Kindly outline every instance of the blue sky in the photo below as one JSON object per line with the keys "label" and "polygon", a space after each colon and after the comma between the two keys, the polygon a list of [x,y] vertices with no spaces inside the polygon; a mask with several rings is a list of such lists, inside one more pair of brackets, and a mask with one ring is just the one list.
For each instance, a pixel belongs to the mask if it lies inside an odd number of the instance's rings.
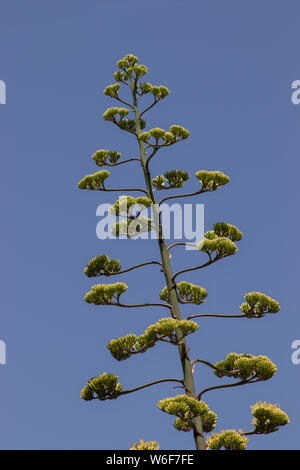
{"label": "blue sky", "polygon": [[[244,294],[255,289],[280,300],[281,313],[258,320],[228,320],[202,319],[198,333],[189,340],[193,356],[213,362],[220,360],[231,351],[267,355],[277,364],[279,371],[271,381],[224,391],[213,391],[204,398],[219,417],[217,429],[251,429],[250,405],[261,399],[278,404],[290,415],[291,423],[274,435],[254,437],[249,443],[248,449],[299,449],[299,367],[291,363],[291,342],[300,337],[298,300],[299,264],[297,237],[300,230],[298,213],[299,139],[300,106],[291,104],[291,83],[300,78],[298,55],[300,6],[298,1],[220,1],[172,0],[144,2],[111,0],[13,1],[1,5],[0,26],[1,58],[0,78],[7,84],[7,104],[0,106],[1,136],[1,203],[2,233],[1,256],[1,309],[0,338],[7,344],[7,365],[0,365],[1,429],[1,449],[126,449],[136,440],[159,440],[162,449],[193,449],[192,435],[172,429],[173,418],[156,409],[157,400],[177,393],[167,383],[109,402],[86,403],[79,399],[80,391],[90,377],[106,371],[118,374],[125,389],[168,376],[181,377],[177,350],[164,343],[143,354],[118,364],[105,348],[110,340],[131,332],[142,333],[146,327],[165,314],[156,308],[126,310],[92,306],[84,303],[83,296],[95,282],[84,276],[83,269],[89,260],[102,252],[119,259],[124,268],[159,256],[156,241],[100,241],[96,236],[96,207],[103,202],[113,202],[118,195],[79,191],[76,184],[84,175],[97,170],[90,157],[99,148],[111,148],[122,152],[124,157],[135,156],[135,141],[101,118],[103,111],[114,103],[102,94],[103,87],[111,83],[116,61],[127,53],[134,53],[149,67],[149,82],[168,86],[172,93],[159,107],[149,112],[147,127],[167,127],[176,122],[192,132],[189,140],[157,155],[152,164],[153,176],[169,169],[180,168],[193,173],[200,169],[221,170],[230,176],[231,182],[225,188],[192,201],[205,204],[205,229],[220,220],[236,224],[245,233],[237,254],[200,272],[191,273],[183,279],[204,286],[209,294],[205,305],[185,310],[184,314],[202,312],[237,313]],[[153,265],[121,276],[118,280],[128,283],[127,302],[156,301],[165,281]],[[140,168],[133,164],[113,169],[111,177],[111,187],[133,186],[142,176]],[[175,270],[195,264],[196,253],[177,249],[172,258]],[[219,382],[204,365],[195,371],[198,390]],[[197,182],[191,179],[188,189],[197,189]]]}

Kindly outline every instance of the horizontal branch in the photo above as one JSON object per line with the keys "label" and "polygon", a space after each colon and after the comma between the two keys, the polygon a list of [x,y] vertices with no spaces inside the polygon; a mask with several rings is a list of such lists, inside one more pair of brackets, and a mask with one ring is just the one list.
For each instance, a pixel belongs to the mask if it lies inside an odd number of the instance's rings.
{"label": "horizontal branch", "polygon": [[187,320],[190,320],[194,318],[205,317],[222,318],[248,318],[245,314],[235,315],[231,315],[213,314],[195,314],[197,315],[192,315],[188,317],[187,316]]}
{"label": "horizontal branch", "polygon": [[139,161],[140,163],[140,159],[138,158],[129,158],[131,159],[127,159],[120,162],[112,163],[114,164],[108,163],[104,163],[106,164],[102,166],[107,166],[112,167],[124,164],[128,162],[135,161]]}
{"label": "horizontal branch", "polygon": [[[135,392],[154,385],[166,382],[176,382],[182,384],[183,388],[184,386],[184,381],[180,379],[172,378],[165,378],[167,379],[162,379],[158,380],[139,386],[132,389],[121,391],[118,396],[124,395]],[[93,397],[94,400],[100,399],[97,397]]]}
{"label": "horizontal branch", "polygon": [[159,203],[160,206],[163,202],[164,202],[171,199],[186,197],[190,197],[196,195],[203,194],[201,193],[207,192],[202,189],[196,192],[191,193],[181,194],[170,196],[167,197],[162,199]]}
{"label": "horizontal branch", "polygon": [[180,379],[171,378],[167,378],[165,379],[157,380],[135,388],[121,392],[122,395],[130,393],[146,388],[160,383],[167,382],[177,382],[182,384],[183,385],[184,385],[184,381]]}
{"label": "horizontal branch", "polygon": [[210,387],[203,390],[199,393],[196,397],[197,400],[201,400],[201,398],[203,394],[213,390],[227,388],[229,388],[244,385],[261,381],[261,379],[257,379],[253,380],[254,379],[250,379],[248,380],[243,380],[239,382],[231,384],[227,384],[215,386]]}
{"label": "horizontal branch", "polygon": [[175,273],[172,279],[173,283],[175,281],[176,277],[182,274],[187,272],[196,270],[201,269],[208,266],[212,264],[220,258],[216,258],[212,260],[210,260],[206,263],[201,265],[195,266],[197,267],[188,268],[179,271]]}
{"label": "horizontal branch", "polygon": [[168,251],[172,248],[176,246],[190,246],[197,247],[197,244],[185,242],[178,242],[171,244],[168,248],[167,247]]}
{"label": "horizontal branch", "polygon": [[169,309],[172,311],[173,311],[173,307],[169,304],[163,303],[151,303],[133,304],[122,304],[118,302],[117,303],[113,302],[109,303],[103,305],[110,305],[122,307],[127,308],[133,308],[142,307],[155,306],[164,307]]}
{"label": "horizontal branch", "polygon": [[209,367],[216,371],[221,373],[225,376],[231,377],[239,373],[239,370],[231,371],[226,371],[223,369],[217,367],[211,363],[207,361],[198,359],[194,360],[191,361],[191,362],[194,372],[194,367],[196,363],[201,363],[208,366]]}
{"label": "horizontal branch", "polygon": [[162,263],[157,261],[150,261],[148,262],[142,263],[120,271],[116,272],[112,272],[108,274],[102,273],[97,275],[97,277],[103,276],[103,275],[108,277],[113,275],[117,275],[126,273],[130,271],[147,265],[156,264],[162,267]]}
{"label": "horizontal branch", "polygon": [[113,192],[121,192],[119,191],[130,192],[132,191],[141,192],[145,194],[148,195],[147,191],[140,188],[106,188],[104,187],[99,189],[100,191]]}

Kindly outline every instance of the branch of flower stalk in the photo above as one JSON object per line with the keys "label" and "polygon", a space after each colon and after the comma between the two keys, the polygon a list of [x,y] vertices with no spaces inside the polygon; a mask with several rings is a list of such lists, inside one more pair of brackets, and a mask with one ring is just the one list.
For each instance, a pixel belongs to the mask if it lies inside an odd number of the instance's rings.
{"label": "branch of flower stalk", "polygon": [[255,379],[254,378],[247,380],[243,380],[239,382],[231,384],[228,384],[210,387],[203,390],[199,393],[196,397],[197,400],[201,400],[202,395],[207,392],[210,391],[218,389],[229,388],[243,385],[247,384],[254,383],[261,381],[261,379]]}
{"label": "branch of flower stalk", "polygon": [[215,258],[210,260],[206,263],[195,267],[189,268],[179,271],[175,273],[172,279],[173,283],[175,281],[176,277],[186,272],[197,270],[208,266],[222,258],[219,258],[218,256]]}
{"label": "branch of flower stalk", "polygon": [[143,111],[140,113],[140,117],[145,113],[148,111],[157,104],[159,100],[157,100],[155,99],[153,103]]}
{"label": "branch of flower stalk", "polygon": [[164,307],[170,309],[172,313],[173,309],[174,308],[170,305],[165,303],[151,303],[133,304],[122,304],[118,302],[112,302],[104,305],[110,305],[122,307],[127,308],[143,307],[154,306]]}
{"label": "branch of flower stalk", "polygon": [[209,362],[204,360],[196,359],[197,360],[192,360],[191,362],[193,369],[193,373],[196,363],[200,363],[206,365],[214,370],[218,372],[220,372],[225,376],[232,377],[238,373],[239,373],[239,370],[231,371],[226,371],[223,369],[217,368],[216,366]]}
{"label": "branch of flower stalk", "polygon": [[231,315],[213,314],[195,314],[197,315],[192,315],[188,317],[187,316],[187,320],[190,320],[194,318],[205,317],[222,318],[248,318],[245,314],[235,315]]}
{"label": "branch of flower stalk", "polygon": [[162,199],[159,203],[159,205],[160,205],[167,200],[172,199],[186,197],[190,197],[196,195],[202,194],[203,193],[208,191],[206,190],[201,189],[201,190],[191,193],[181,194],[170,196]]}
{"label": "branch of flower stalk", "polygon": [[121,98],[117,97],[112,97],[115,99],[124,104],[132,109],[134,109],[132,105],[131,104],[127,102],[122,100]]}
{"label": "branch of flower stalk", "polygon": [[153,151],[149,157],[148,158],[146,162],[146,170],[149,171],[149,163],[151,159],[152,159],[159,149],[158,145],[157,147],[156,145],[154,148],[153,146]]}
{"label": "branch of flower stalk", "polygon": [[197,244],[184,242],[178,242],[171,244],[168,248],[167,247],[168,251],[172,248],[176,246],[190,246],[197,247]]}
{"label": "branch of flower stalk", "polygon": [[[141,386],[136,387],[132,389],[121,391],[119,394],[119,396],[124,395],[135,392],[154,385],[166,382],[176,382],[181,383],[184,387],[184,381],[179,379],[173,378],[165,378],[167,379],[162,379],[151,382]],[[98,399],[98,397],[93,397],[93,399]]]}
{"label": "branch of flower stalk", "polygon": [[123,274],[135,269],[141,267],[152,264],[156,264],[162,267],[162,263],[157,261],[151,261],[143,263],[131,267],[121,271],[116,272],[112,272],[108,274],[102,273],[97,275],[96,277],[105,276],[109,277],[110,276],[114,275]]}
{"label": "branch of flower stalk", "polygon": [[99,191],[105,191],[109,192],[122,191],[127,192],[134,191],[141,192],[147,195],[148,195],[147,191],[140,188],[105,188],[104,184],[103,183],[103,188],[100,188]]}
{"label": "branch of flower stalk", "polygon": [[116,166],[121,165],[128,162],[135,161],[139,161],[140,163],[140,159],[138,158],[129,158],[131,159],[127,159],[123,161],[111,164],[110,163],[106,163],[105,166],[113,167]]}

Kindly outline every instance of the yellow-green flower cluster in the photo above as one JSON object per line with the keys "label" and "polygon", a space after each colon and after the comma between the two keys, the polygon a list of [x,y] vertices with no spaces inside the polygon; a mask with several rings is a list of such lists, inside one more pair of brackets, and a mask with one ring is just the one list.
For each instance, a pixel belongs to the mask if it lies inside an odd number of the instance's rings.
{"label": "yellow-green flower cluster", "polygon": [[103,92],[104,92],[104,94],[113,98],[117,98],[118,97],[118,93],[120,86],[120,84],[116,83],[117,84],[110,85],[105,88]]}
{"label": "yellow-green flower cluster", "polygon": [[124,117],[129,114],[129,110],[127,108],[117,107],[110,107],[112,108],[108,108],[103,114],[103,119],[109,121],[116,121],[117,114],[118,115],[119,115],[121,120]]}
{"label": "yellow-green flower cluster", "polygon": [[108,373],[104,373],[99,376],[91,378],[81,392],[81,398],[86,401],[89,401],[97,398],[100,400],[107,400],[116,399],[122,392],[123,387],[118,381],[118,376]]}
{"label": "yellow-green flower cluster", "polygon": [[114,259],[110,259],[106,254],[102,254],[97,256],[88,262],[87,266],[84,270],[84,273],[89,277],[94,277],[102,275],[107,276],[119,272],[121,268],[119,260]]}
{"label": "yellow-green flower cluster", "polygon": [[[164,129],[159,128],[155,128],[148,130],[150,131],[143,132],[139,134],[139,139],[143,142],[149,143],[151,136],[155,141],[154,146],[166,145],[170,145],[180,141],[180,140],[187,139],[190,135],[189,131],[181,126],[176,125],[172,125],[169,131],[165,131]],[[162,140],[162,142],[158,141]]]}
{"label": "yellow-green flower cluster", "polygon": [[211,239],[211,240],[215,239],[219,237],[224,237],[228,238],[232,241],[234,242],[239,241],[241,240],[243,235],[241,231],[235,226],[234,225],[222,222],[217,223],[213,225],[213,230],[209,231],[205,233],[205,238]]}
{"label": "yellow-green flower cluster", "polygon": [[181,338],[195,332],[199,327],[195,322],[187,320],[179,320],[172,318],[162,318],[156,323],[149,326],[142,335],[138,336],[134,334],[129,334],[123,337],[112,340],[108,345],[108,349],[114,358],[120,361],[127,359],[133,354],[146,352],[150,348],[154,346],[159,340],[168,339],[173,344],[177,344],[177,337],[176,332],[180,331]]}
{"label": "yellow-green flower cluster", "polygon": [[235,254],[238,250],[238,248],[233,241],[225,237],[217,237],[212,239],[208,238],[205,238],[201,241],[197,245],[200,250],[206,253],[211,257],[215,254],[215,257],[219,259]]}
{"label": "yellow-green flower cluster", "polygon": [[226,430],[219,433],[214,433],[208,437],[207,442],[208,448],[215,450],[220,450],[222,447],[226,450],[245,450],[248,439],[240,433],[234,430]]}
{"label": "yellow-green flower cluster", "polygon": [[108,163],[113,165],[114,164],[120,159],[121,155],[121,153],[115,151],[111,151],[104,149],[100,149],[95,152],[92,157],[96,164],[101,167],[107,165]]}
{"label": "yellow-green flower cluster", "polygon": [[139,85],[140,95],[143,95],[148,93],[152,93],[156,99],[156,100],[160,100],[165,98],[166,97],[170,94],[170,90],[167,87],[163,86],[154,86],[152,85],[148,82],[144,82]]}
{"label": "yellow-green flower cluster", "polygon": [[201,170],[203,171],[199,171],[195,174],[202,187],[203,192],[204,191],[214,191],[220,187],[221,186],[227,184],[230,180],[230,178],[226,175],[220,171],[209,171]]}
{"label": "yellow-green flower cluster", "polygon": [[99,190],[103,188],[105,179],[106,179],[110,176],[110,172],[106,170],[101,170],[93,174],[87,175],[78,183],[79,190],[80,189]]}
{"label": "yellow-green flower cluster", "polygon": [[[177,188],[181,188],[184,184],[189,178],[190,177],[188,173],[182,170],[170,170],[172,171],[165,172],[164,175],[159,175],[155,177],[152,181],[152,185],[158,190]],[[166,186],[166,181],[168,184],[168,186]]]}
{"label": "yellow-green flower cluster", "polygon": [[147,441],[145,442],[142,440],[141,439],[139,443],[134,443],[130,449],[128,450],[159,450],[160,448],[160,446],[158,442],[154,441]]}
{"label": "yellow-green flower cluster", "polygon": [[290,422],[288,415],[284,412],[275,404],[270,404],[266,402],[257,402],[255,405],[251,406],[253,418],[252,423],[257,433],[262,433],[264,434],[272,432],[277,431],[280,426],[284,426]]}
{"label": "yellow-green flower cluster", "polygon": [[112,284],[100,284],[92,286],[91,290],[85,295],[85,302],[90,303],[97,305],[108,305],[114,303],[114,301],[119,301],[120,295],[124,293],[129,287],[124,283],[119,282]]}
{"label": "yellow-green flower cluster", "polygon": [[276,313],[280,310],[280,306],[278,302],[272,298],[266,295],[259,292],[250,292],[244,296],[246,302],[240,306],[241,311],[249,318],[259,318],[263,317],[266,313]]}
{"label": "yellow-green flower cluster", "polygon": [[128,54],[122,59],[117,62],[118,68],[124,72],[117,72],[113,75],[117,81],[126,80],[131,77],[138,79],[147,74],[147,67],[141,64],[137,64],[139,58],[131,54]]}
{"label": "yellow-green flower cluster", "polygon": [[[176,288],[180,298],[184,301],[193,303],[198,305],[204,302],[208,294],[205,288],[183,281],[182,281],[177,284]],[[169,301],[169,297],[168,288],[166,287],[161,291],[160,296],[161,300]]]}
{"label": "yellow-green flower cluster", "polygon": [[[214,366],[218,369],[214,371],[215,375],[220,378],[227,376],[230,371],[232,377],[244,380],[258,379],[263,381],[271,378],[276,373],[277,369],[276,365],[267,357],[262,355],[256,356],[249,354],[243,354],[231,353],[227,355],[225,360],[217,362]],[[221,371],[224,370],[224,373]]]}
{"label": "yellow-green flower cluster", "polygon": [[180,420],[176,420],[174,426],[179,430],[184,430],[180,427],[190,428],[191,424],[193,418],[200,416],[202,421],[204,432],[209,432],[213,430],[216,424],[217,416],[214,412],[211,411],[206,403],[195,399],[186,395],[179,395],[174,397],[160,400],[157,405],[159,409],[171,415],[177,416]]}

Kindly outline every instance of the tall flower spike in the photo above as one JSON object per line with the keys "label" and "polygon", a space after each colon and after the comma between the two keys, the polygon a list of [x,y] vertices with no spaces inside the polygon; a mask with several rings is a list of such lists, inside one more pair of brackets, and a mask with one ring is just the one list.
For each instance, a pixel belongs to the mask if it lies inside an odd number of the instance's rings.
{"label": "tall flower spike", "polygon": [[85,302],[90,303],[97,305],[108,305],[119,301],[120,295],[124,293],[128,288],[127,284],[120,282],[112,284],[100,284],[92,286],[91,290],[85,295]]}
{"label": "tall flower spike", "polygon": [[288,415],[284,412],[275,404],[270,404],[266,402],[257,402],[255,405],[251,406],[253,418],[252,423],[255,429],[255,432],[260,434],[261,433],[265,434],[277,431],[280,426],[284,426],[290,422]]}
{"label": "tall flower spike", "polygon": [[178,417],[180,420],[176,420],[174,425],[177,430],[184,430],[180,429],[181,425],[187,428],[191,428],[192,421],[196,416],[200,416],[203,424],[203,431],[208,432],[212,431],[216,425],[217,415],[211,411],[206,403],[195,399],[186,395],[180,395],[173,397],[160,400],[157,405],[159,409],[167,413]]}
{"label": "tall flower spike", "polygon": [[[215,375],[220,378],[228,376],[228,372],[232,372],[232,377],[241,379],[242,380],[247,380],[256,379],[264,381],[270,379],[276,373],[277,369],[276,365],[267,357],[262,355],[256,356],[249,354],[245,354],[229,353],[225,360],[217,362],[214,366],[218,369],[213,371]],[[222,374],[221,370],[223,370],[227,373]]]}
{"label": "tall flower spike", "polygon": [[276,313],[280,310],[280,306],[278,302],[272,298],[266,295],[259,292],[250,292],[244,296],[246,302],[240,306],[241,311],[249,318],[259,318],[263,317],[266,313]]}
{"label": "tall flower spike", "polygon": [[104,186],[104,181],[110,176],[110,172],[106,170],[101,170],[93,174],[87,175],[78,183],[79,190],[80,189],[99,190],[103,188]]}
{"label": "tall flower spike", "polygon": [[221,431],[221,433],[214,433],[208,437],[207,442],[208,448],[215,450],[219,450],[223,447],[226,450],[245,450],[248,439],[240,433],[234,430],[227,430],[225,431]]}
{"label": "tall flower spike", "polygon": [[94,400],[92,399],[97,398],[100,400],[107,400],[115,399],[121,394],[123,387],[118,381],[118,376],[108,373],[104,373],[99,376],[91,378],[81,392],[81,398],[86,401]]}

